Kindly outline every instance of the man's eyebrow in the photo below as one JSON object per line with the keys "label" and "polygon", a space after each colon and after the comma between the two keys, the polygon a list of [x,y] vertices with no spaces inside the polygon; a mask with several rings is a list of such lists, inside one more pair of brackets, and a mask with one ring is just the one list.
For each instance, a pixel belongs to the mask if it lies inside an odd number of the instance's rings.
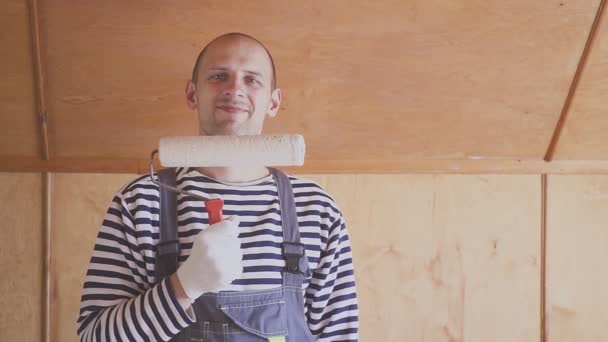
{"label": "man's eyebrow", "polygon": [[209,67],[208,70],[213,71],[226,71],[229,69],[225,67],[215,66],[211,66],[213,67]]}
{"label": "man's eyebrow", "polygon": [[[208,71],[227,71],[230,69],[226,67],[216,66],[212,66],[208,68]],[[251,70],[245,70],[245,73],[258,76],[262,78],[263,74],[259,72]]]}
{"label": "man's eyebrow", "polygon": [[245,70],[246,73],[258,76],[261,76],[259,77],[263,76],[263,74],[259,72],[255,71],[247,70]]}

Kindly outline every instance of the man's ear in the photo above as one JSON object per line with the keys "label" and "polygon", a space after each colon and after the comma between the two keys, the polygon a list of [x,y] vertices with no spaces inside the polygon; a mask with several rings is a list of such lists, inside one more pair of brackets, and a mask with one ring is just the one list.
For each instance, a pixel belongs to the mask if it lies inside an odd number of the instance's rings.
{"label": "man's ear", "polygon": [[276,116],[280,108],[282,97],[281,89],[277,88],[272,91],[269,108],[267,112],[267,116],[272,118]]}
{"label": "man's ear", "polygon": [[198,109],[197,108],[196,87],[196,85],[190,80],[188,80],[185,91],[186,98],[186,102],[189,109],[194,110]]}

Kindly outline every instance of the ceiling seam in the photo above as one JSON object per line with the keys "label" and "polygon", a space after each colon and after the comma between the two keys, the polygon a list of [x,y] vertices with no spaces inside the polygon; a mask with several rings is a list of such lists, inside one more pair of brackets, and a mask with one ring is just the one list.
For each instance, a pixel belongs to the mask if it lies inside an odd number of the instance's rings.
{"label": "ceiling seam", "polygon": [[570,112],[571,106],[579,85],[582,74],[586,67],[590,53],[594,45],[596,39],[598,28],[601,22],[605,6],[606,0],[602,0],[599,6],[593,23],[590,30],[576,70],[569,90],[563,105],[559,118],[552,135],[550,143],[546,151],[544,158],[545,161],[549,162],[553,160],[556,152],[556,149],[562,134],[563,128]]}

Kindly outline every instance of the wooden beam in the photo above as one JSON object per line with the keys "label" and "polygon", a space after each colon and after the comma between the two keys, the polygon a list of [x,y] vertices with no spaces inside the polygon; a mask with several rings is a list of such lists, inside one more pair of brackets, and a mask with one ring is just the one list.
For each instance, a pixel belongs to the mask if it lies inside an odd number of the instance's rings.
{"label": "wooden beam", "polygon": [[50,158],[47,120],[48,111],[47,113],[45,87],[45,81],[43,65],[41,53],[40,34],[38,10],[38,5],[37,0],[30,0],[29,5],[31,33],[33,56],[33,67],[35,71],[35,78],[36,88],[38,117],[40,122],[40,137],[42,159],[47,160]]}
{"label": "wooden beam", "polygon": [[540,342],[547,342],[546,329],[546,242],[547,220],[547,174],[541,174],[541,226],[540,239],[541,243],[540,250],[540,254],[541,258],[540,263],[540,337]]}
{"label": "wooden beam", "polygon": [[81,158],[56,158],[48,160],[43,160],[26,157],[0,157],[0,172],[57,172],[90,173],[139,173],[146,172],[148,165],[146,160],[113,158],[93,158],[89,157]]}
{"label": "wooden beam", "polygon": [[43,214],[43,254],[44,258],[43,269],[43,278],[44,282],[42,299],[43,299],[42,307],[43,311],[42,316],[42,336],[44,342],[51,342],[53,324],[52,323],[53,287],[52,286],[53,282],[51,278],[52,274],[52,262],[51,258],[52,248],[52,232],[51,228],[52,202],[52,182],[53,178],[51,173],[46,172],[42,174],[43,187],[42,192],[43,204],[42,208]]}
{"label": "wooden beam", "polygon": [[[608,160],[559,160],[548,162],[541,160],[511,160],[489,159],[462,160],[424,159],[408,159],[378,160],[369,159],[365,160],[306,160],[304,167],[287,167],[281,168],[291,173],[330,174],[352,174],[356,173],[369,174],[405,173],[428,174],[577,174],[608,174]],[[87,157],[81,158],[56,158],[47,161],[28,157],[0,157],[0,172],[56,172],[79,173],[128,173],[141,174],[149,172],[149,160],[142,159],[98,158]],[[155,169],[160,167],[158,160],[155,160]]]}
{"label": "wooden beam", "polygon": [[581,77],[586,66],[591,50],[595,43],[597,30],[600,25],[606,2],[606,0],[602,0],[599,6],[593,23],[580,59],[574,75],[572,83],[566,98],[560,115],[544,158],[545,161],[549,162],[553,160],[559,140],[573,101],[580,82]]}

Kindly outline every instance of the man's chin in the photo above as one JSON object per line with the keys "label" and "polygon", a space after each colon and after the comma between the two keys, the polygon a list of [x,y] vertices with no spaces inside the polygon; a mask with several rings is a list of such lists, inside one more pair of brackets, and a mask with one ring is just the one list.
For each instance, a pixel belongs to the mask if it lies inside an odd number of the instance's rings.
{"label": "man's chin", "polygon": [[234,125],[223,125],[223,126],[212,128],[214,129],[208,130],[203,130],[203,134],[202,135],[214,136],[225,135],[231,135],[235,136],[242,135],[247,135],[247,134],[241,127]]}

